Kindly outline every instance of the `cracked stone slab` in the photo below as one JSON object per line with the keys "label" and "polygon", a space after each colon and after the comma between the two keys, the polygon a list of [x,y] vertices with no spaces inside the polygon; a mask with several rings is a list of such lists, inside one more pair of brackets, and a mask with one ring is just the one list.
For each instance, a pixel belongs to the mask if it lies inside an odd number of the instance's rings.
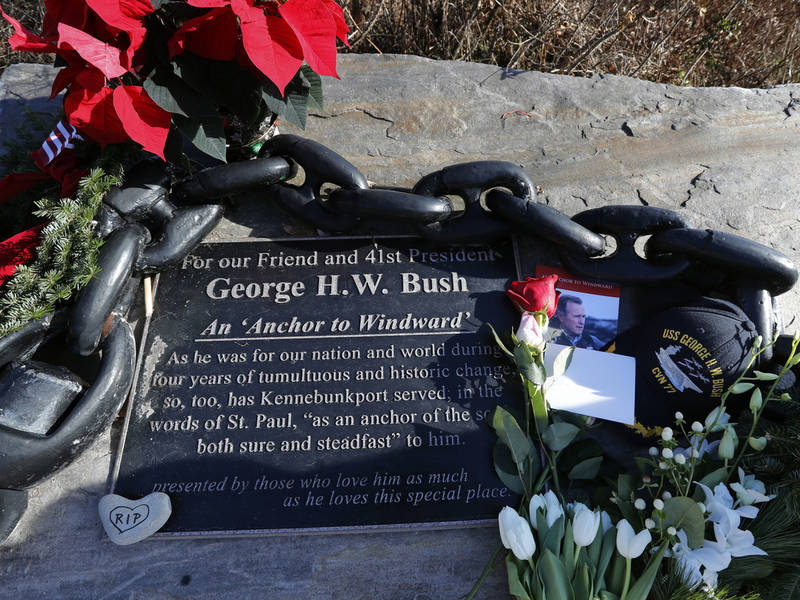
{"label": "cracked stone slab", "polygon": [[[568,214],[613,203],[669,208],[680,213],[696,227],[717,229],[768,244],[800,263],[800,84],[763,89],[682,88],[616,76],[582,79],[461,62],[435,61],[411,56],[346,55],[339,58],[340,80],[324,78],[325,110],[310,115],[305,133],[283,125],[282,131],[305,134],[342,154],[373,182],[410,187],[423,175],[453,163],[476,160],[508,160],[521,165],[540,188],[539,200]],[[0,548],[0,575],[5,589],[32,598],[253,598],[277,600],[311,597],[326,600],[416,600],[465,597],[498,541],[495,529],[485,529],[217,540],[147,540],[129,549],[103,541],[96,515],[97,500],[107,492],[108,467],[117,450],[119,423],[76,462],[30,493],[29,507],[19,527]],[[0,80],[0,128],[8,136],[23,104],[57,113],[58,104],[45,104],[54,71],[47,66],[15,65]],[[213,235],[226,237],[286,235],[282,212],[255,193],[239,200]],[[508,595],[502,565],[494,570],[477,597],[486,600]],[[796,289],[780,297],[784,320],[792,331],[800,306]],[[292,233],[313,233],[292,222]]]}

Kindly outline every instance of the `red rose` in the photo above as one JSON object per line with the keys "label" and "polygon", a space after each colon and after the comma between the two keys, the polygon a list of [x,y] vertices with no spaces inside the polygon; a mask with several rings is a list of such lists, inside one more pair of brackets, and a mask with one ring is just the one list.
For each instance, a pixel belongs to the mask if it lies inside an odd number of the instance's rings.
{"label": "red rose", "polygon": [[534,312],[546,309],[548,319],[555,314],[560,292],[555,291],[555,285],[558,280],[558,276],[553,274],[545,276],[512,282],[507,292],[510,299],[521,312]]}

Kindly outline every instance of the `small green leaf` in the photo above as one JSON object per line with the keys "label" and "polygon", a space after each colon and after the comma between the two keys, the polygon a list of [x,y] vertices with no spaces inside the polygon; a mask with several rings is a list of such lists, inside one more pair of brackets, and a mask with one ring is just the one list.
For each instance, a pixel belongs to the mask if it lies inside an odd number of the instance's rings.
{"label": "small green leaf", "polygon": [[750,390],[754,387],[754,383],[744,382],[740,382],[730,386],[729,390],[731,394],[740,394],[746,392]]}
{"label": "small green leaf", "polygon": [[695,549],[703,546],[704,540],[704,531],[705,523],[704,516],[697,502],[687,497],[677,496],[668,499],[664,503],[664,511],[665,515],[664,522],[664,527],[673,526],[677,529],[683,529],[686,533],[689,547]]}
{"label": "small green leaf", "polygon": [[508,581],[509,593],[519,600],[532,600],[523,583],[523,574],[527,568],[527,565],[523,565],[515,558],[511,552],[508,552],[505,560],[506,564]]}
{"label": "small green leaf", "polygon": [[507,411],[498,405],[495,410],[493,417],[493,426],[499,438],[510,450],[514,463],[517,467],[518,471],[522,474],[524,467],[524,459],[528,457],[531,446],[526,435],[519,426],[515,418]]}
{"label": "small green leaf", "polygon": [[506,347],[500,339],[496,331],[490,323],[487,324],[491,331],[493,335],[496,342],[503,352],[510,358],[514,359],[514,354],[506,348]]}
{"label": "small green leaf", "polygon": [[763,371],[754,370],[753,373],[756,378],[761,381],[773,381],[779,378],[778,374],[762,372]]}
{"label": "small green leaf", "polygon": [[584,460],[575,465],[569,472],[568,477],[571,480],[586,479],[594,479],[599,471],[603,459],[601,455]]}
{"label": "small green leaf", "polygon": [[542,439],[552,451],[560,451],[567,447],[581,430],[577,427],[568,423],[552,423],[545,431],[542,435]]}
{"label": "small green leaf", "polygon": [[554,360],[552,371],[553,377],[559,377],[564,374],[569,367],[574,353],[575,347],[571,346],[561,350]]}
{"label": "small green leaf", "polygon": [[510,450],[506,444],[499,440],[493,448],[493,459],[495,471],[502,483],[511,490],[518,494],[522,494],[524,489],[512,455]]}
{"label": "small green leaf", "polygon": [[546,376],[546,371],[539,357],[534,357],[525,344],[518,344],[514,350],[514,359],[520,373],[529,381],[537,385],[541,385],[545,382]]}
{"label": "small green leaf", "polygon": [[194,146],[204,153],[223,162],[226,162],[226,140],[223,125],[223,120],[219,118],[197,119],[183,117],[179,115],[173,115],[173,119],[180,132],[191,141]]}

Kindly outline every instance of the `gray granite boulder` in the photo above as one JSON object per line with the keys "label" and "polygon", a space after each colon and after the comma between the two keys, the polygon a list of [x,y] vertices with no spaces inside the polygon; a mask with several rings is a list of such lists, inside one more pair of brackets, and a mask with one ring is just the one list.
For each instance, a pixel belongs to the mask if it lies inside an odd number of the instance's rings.
{"label": "gray granite boulder", "polygon": [[[325,80],[326,111],[311,115],[305,134],[343,154],[374,183],[409,186],[426,173],[449,164],[472,160],[507,159],[523,166],[541,190],[539,199],[570,215],[587,208],[613,204],[660,206],[680,212],[696,227],[717,229],[742,235],[781,250],[797,263],[800,256],[800,84],[759,90],[682,88],[610,75],[582,79],[458,62],[433,61],[411,56],[346,56],[340,57],[340,80]],[[266,599],[421,600],[461,598],[469,591],[499,539],[494,528],[233,539],[148,540],[128,547],[103,542],[96,504],[106,491],[110,465],[117,451],[118,424],[80,459],[30,493],[30,506],[18,528],[0,548],[0,578],[7,593],[34,598],[254,598]],[[53,72],[48,66],[20,65],[9,68],[0,81],[0,129],[9,136],[22,106],[55,111],[58,105],[44,105]],[[211,235],[223,237],[274,234],[275,228],[249,213],[259,202],[251,198]],[[490,575],[477,598],[505,598],[505,574],[499,566]],[[781,296],[784,319],[791,331],[800,308],[797,290]]]}

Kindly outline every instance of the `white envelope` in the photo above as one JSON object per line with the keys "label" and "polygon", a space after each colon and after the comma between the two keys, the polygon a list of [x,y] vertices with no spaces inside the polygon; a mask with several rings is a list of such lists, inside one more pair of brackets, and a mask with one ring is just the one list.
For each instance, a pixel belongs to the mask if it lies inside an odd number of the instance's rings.
{"label": "white envelope", "polygon": [[[623,423],[633,426],[635,413],[635,359],[632,357],[591,350],[576,348],[570,365],[566,372],[558,378],[548,377],[546,384],[546,399],[552,408]],[[544,363],[548,372],[552,372],[554,360],[559,353],[567,347],[559,344],[550,344],[545,355]]]}

